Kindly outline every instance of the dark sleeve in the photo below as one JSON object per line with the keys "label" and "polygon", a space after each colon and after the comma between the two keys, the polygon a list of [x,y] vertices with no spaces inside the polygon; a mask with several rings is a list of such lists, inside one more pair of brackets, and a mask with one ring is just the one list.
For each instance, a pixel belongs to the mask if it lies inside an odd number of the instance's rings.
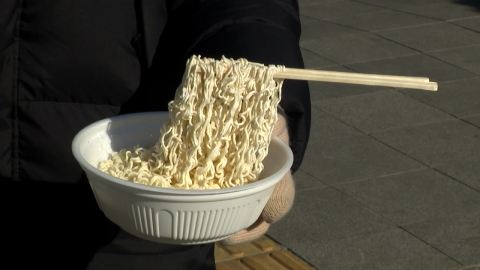
{"label": "dark sleeve", "polygon": [[214,243],[195,245],[173,245],[158,243],[136,237],[122,230],[121,229],[116,238],[110,243],[98,251],[88,265],[86,270],[102,270],[106,269],[127,270],[135,269],[150,270],[164,269],[187,270],[214,270],[215,266],[214,253],[215,247]]}
{"label": "dark sleeve", "polygon": [[[284,65],[287,67],[304,68],[303,60],[300,52],[299,41],[301,29],[297,1],[293,0],[211,0],[209,1],[178,1],[169,8],[169,18],[161,38],[150,71],[150,78],[155,78],[156,82],[150,81],[149,85],[158,88],[164,87],[174,88],[180,83],[185,67],[186,60],[193,54],[219,59],[223,56],[231,58],[245,58],[250,61],[266,64]],[[309,138],[311,113],[309,89],[307,81],[286,80],[282,89],[281,107],[286,111],[292,150],[294,154],[294,163],[291,170],[295,171],[300,167]]]}

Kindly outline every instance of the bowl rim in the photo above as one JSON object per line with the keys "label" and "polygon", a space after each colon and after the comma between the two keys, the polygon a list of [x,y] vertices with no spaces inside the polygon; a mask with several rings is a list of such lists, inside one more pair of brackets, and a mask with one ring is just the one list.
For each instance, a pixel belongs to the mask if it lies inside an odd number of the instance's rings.
{"label": "bowl rim", "polygon": [[[168,117],[168,112],[164,111],[156,111],[154,112],[141,112],[118,115],[96,121],[82,128],[74,137],[72,144],[72,152],[77,161],[83,169],[85,173],[92,173],[104,180],[108,183],[131,188],[141,191],[167,195],[182,195],[197,196],[214,195],[238,192],[244,191],[264,186],[267,188],[279,182],[284,175],[290,170],[293,163],[293,153],[290,146],[277,137],[272,138],[271,143],[275,143],[279,145],[281,150],[287,155],[286,166],[283,166],[280,170],[269,176],[254,182],[240,186],[217,189],[206,189],[202,190],[194,189],[169,188],[152,186],[136,183],[118,178],[101,171],[97,168],[85,160],[81,153],[80,148],[81,145],[90,130],[110,123],[114,121],[120,121],[131,120],[135,118],[147,118]],[[270,182],[270,184],[265,183]]]}

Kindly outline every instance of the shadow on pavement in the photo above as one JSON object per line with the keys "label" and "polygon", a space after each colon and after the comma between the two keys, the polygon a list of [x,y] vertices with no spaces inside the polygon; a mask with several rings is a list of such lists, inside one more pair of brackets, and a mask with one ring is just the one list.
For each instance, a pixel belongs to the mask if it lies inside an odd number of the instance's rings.
{"label": "shadow on pavement", "polygon": [[480,12],[480,1],[478,0],[453,0],[453,2],[464,5],[470,6],[474,8],[478,12]]}

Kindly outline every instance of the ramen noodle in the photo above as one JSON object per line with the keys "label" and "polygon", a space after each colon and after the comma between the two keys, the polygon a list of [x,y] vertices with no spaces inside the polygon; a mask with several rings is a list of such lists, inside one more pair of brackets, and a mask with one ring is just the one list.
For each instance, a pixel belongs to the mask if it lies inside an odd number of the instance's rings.
{"label": "ramen noodle", "polygon": [[274,79],[273,73],[284,70],[284,66],[254,63],[242,58],[236,60],[223,57],[219,60],[194,56],[188,60],[182,82],[176,91],[175,98],[169,104],[169,117],[161,129],[159,141],[151,149],[138,146],[112,153],[109,159],[98,164],[100,170],[121,179],[152,186],[192,189],[215,189],[239,186],[256,181],[263,168],[263,160],[267,154],[274,125],[277,119],[277,107],[280,101],[283,79]]}

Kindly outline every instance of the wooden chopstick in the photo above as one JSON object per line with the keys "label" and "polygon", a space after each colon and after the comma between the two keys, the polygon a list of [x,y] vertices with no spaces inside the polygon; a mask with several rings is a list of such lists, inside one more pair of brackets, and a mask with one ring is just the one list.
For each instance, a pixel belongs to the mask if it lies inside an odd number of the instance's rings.
{"label": "wooden chopstick", "polygon": [[285,72],[291,73],[304,74],[320,75],[343,76],[347,76],[353,78],[362,78],[379,79],[408,81],[417,82],[429,82],[429,78],[425,77],[415,77],[401,76],[389,75],[371,74],[367,74],[348,72],[326,71],[307,69],[285,68]]}
{"label": "wooden chopstick", "polygon": [[274,74],[274,78],[301,80],[319,81],[352,84],[359,84],[377,86],[382,86],[402,88],[418,89],[432,91],[436,91],[438,88],[438,84],[434,82],[430,82],[428,78],[422,77],[393,76],[389,75],[365,74],[345,72],[324,71],[303,69],[285,68],[283,72],[278,72]]}

